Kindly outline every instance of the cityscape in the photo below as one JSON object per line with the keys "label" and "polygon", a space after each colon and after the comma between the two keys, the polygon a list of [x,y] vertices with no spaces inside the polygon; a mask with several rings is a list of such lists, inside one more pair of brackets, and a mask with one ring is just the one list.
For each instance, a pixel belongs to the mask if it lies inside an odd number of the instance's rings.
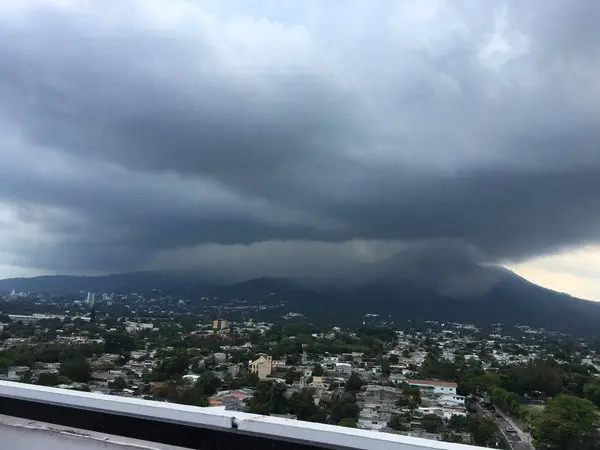
{"label": "cityscape", "polygon": [[600,450],[600,0],[0,0],[0,450],[561,450]]}
{"label": "cityscape", "polygon": [[[356,326],[344,327],[281,308],[269,322],[260,318],[266,306],[252,304],[242,299],[200,299],[132,293],[84,293],[68,296],[13,291],[4,295],[0,304],[0,379],[63,389],[252,413],[429,439],[491,447],[519,449],[546,448],[556,444],[555,421],[558,413],[564,426],[578,428],[578,436],[571,439],[591,439],[598,435],[596,406],[600,404],[600,341],[521,325],[488,324],[487,328],[464,323],[429,321],[398,327],[374,313],[364,315]],[[578,416],[568,414],[576,408]]]}

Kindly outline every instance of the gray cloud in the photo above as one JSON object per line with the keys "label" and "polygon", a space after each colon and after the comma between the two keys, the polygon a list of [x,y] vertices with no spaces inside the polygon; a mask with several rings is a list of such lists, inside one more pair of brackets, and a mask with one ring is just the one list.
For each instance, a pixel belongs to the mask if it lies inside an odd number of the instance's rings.
{"label": "gray cloud", "polygon": [[[600,6],[588,1],[547,1],[542,7],[509,0],[485,7],[476,2],[373,2],[368,8],[333,2],[263,2],[259,9],[250,3],[165,1],[147,2],[56,2],[32,0],[0,7],[0,201],[5,207],[0,248],[11,264],[53,271],[112,271],[151,267],[220,267],[242,274],[241,267],[259,259],[250,272],[301,272],[303,267],[346,268],[390,256],[390,251],[434,245],[441,256],[448,240],[477,251],[478,261],[520,260],[564,248],[600,240],[600,90],[595,82],[600,64],[600,39],[594,39]],[[24,238],[17,229],[27,229],[29,238]]]}

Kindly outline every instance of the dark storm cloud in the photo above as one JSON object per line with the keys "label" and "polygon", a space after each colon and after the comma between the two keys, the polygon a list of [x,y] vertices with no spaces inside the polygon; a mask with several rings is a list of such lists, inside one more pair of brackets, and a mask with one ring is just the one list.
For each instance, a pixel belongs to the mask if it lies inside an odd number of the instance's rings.
{"label": "dark storm cloud", "polygon": [[[218,259],[204,244],[231,246],[229,266],[245,251],[256,256],[256,247],[235,246],[271,241],[283,242],[270,248],[292,258],[299,241],[322,242],[323,254],[336,251],[327,243],[338,243],[339,258],[327,259],[331,265],[383,255],[381,241],[398,250],[413,242],[435,243],[439,255],[446,254],[445,241],[476,250],[478,261],[516,260],[600,239],[600,90],[595,82],[600,71],[599,39],[594,39],[600,6],[594,2],[550,1],[541,6],[512,1],[498,2],[493,9],[475,2],[405,2],[398,6],[378,1],[368,9],[334,3],[297,4],[291,9],[269,9],[268,19],[244,17],[220,4],[181,2],[55,2],[31,0],[17,6],[0,5],[0,177],[0,203],[6,204],[14,224],[28,223],[40,238],[30,244],[8,237],[0,243],[17,264],[55,270],[127,270],[161,260],[175,266],[173,255],[192,260],[194,251]],[[352,250],[358,242],[371,242],[376,250]],[[317,250],[306,253],[304,265],[317,258]]]}

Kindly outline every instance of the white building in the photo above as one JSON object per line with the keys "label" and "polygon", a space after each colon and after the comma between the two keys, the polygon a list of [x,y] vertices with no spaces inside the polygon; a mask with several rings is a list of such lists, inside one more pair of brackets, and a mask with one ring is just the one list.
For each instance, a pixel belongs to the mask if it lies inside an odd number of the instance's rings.
{"label": "white building", "polygon": [[95,306],[96,296],[96,294],[92,292],[88,292],[87,295],[86,300],[86,304],[90,307],[91,307]]}
{"label": "white building", "polygon": [[440,396],[438,400],[439,403],[445,406],[451,406],[464,405],[465,403],[465,397],[463,396],[452,394],[445,394]]}
{"label": "white building", "polygon": [[21,381],[23,377],[30,369],[28,366],[13,366],[8,369],[7,378],[8,380],[15,381]]}
{"label": "white building", "polygon": [[195,383],[199,380],[200,376],[201,375],[193,374],[187,374],[182,377],[182,378],[184,381],[190,384],[194,384]]}
{"label": "white building", "polygon": [[428,380],[421,380],[407,379],[406,382],[411,386],[419,388],[420,390],[427,391],[431,392],[435,394],[451,394],[456,395],[457,384],[453,382],[447,382]]}
{"label": "white building", "polygon": [[453,416],[457,415],[458,416],[467,417],[467,411],[465,407],[464,406],[462,407],[456,406],[454,407],[444,407],[442,411],[444,419],[449,419]]}
{"label": "white building", "polygon": [[445,419],[450,419],[454,415],[458,415],[463,417],[467,417],[467,412],[465,407],[457,407],[459,406],[452,407],[432,406],[427,407],[419,407],[418,410],[421,413],[425,415],[432,414]]}
{"label": "white building", "polygon": [[226,353],[218,352],[216,353],[214,353],[213,356],[216,362],[218,363],[222,363],[226,361],[227,357]]}
{"label": "white building", "polygon": [[9,314],[9,318],[14,322],[30,323],[34,323],[38,322],[42,320],[53,319],[58,319],[63,320],[64,316],[60,315],[50,314],[41,314],[35,313],[30,315]]}
{"label": "white building", "polygon": [[335,370],[336,374],[341,375],[351,375],[352,371],[352,366],[350,363],[340,362],[336,362],[335,365]]}
{"label": "white building", "polygon": [[125,327],[128,333],[129,332],[148,330],[152,330],[154,327],[152,323],[145,323],[131,322],[127,321],[126,323],[125,321]]}
{"label": "white building", "polygon": [[405,382],[405,376],[401,374],[391,374],[389,377],[389,381],[394,384],[396,384],[398,385],[404,382]]}

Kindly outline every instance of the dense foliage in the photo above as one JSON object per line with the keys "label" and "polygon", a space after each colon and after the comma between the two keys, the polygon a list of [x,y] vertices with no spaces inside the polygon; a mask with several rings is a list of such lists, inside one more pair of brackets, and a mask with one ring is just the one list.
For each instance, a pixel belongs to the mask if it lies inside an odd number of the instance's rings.
{"label": "dense foliage", "polygon": [[600,417],[596,408],[590,401],[573,396],[561,394],[549,400],[544,410],[535,420],[532,427],[537,449],[555,450],[595,450],[600,449]]}

